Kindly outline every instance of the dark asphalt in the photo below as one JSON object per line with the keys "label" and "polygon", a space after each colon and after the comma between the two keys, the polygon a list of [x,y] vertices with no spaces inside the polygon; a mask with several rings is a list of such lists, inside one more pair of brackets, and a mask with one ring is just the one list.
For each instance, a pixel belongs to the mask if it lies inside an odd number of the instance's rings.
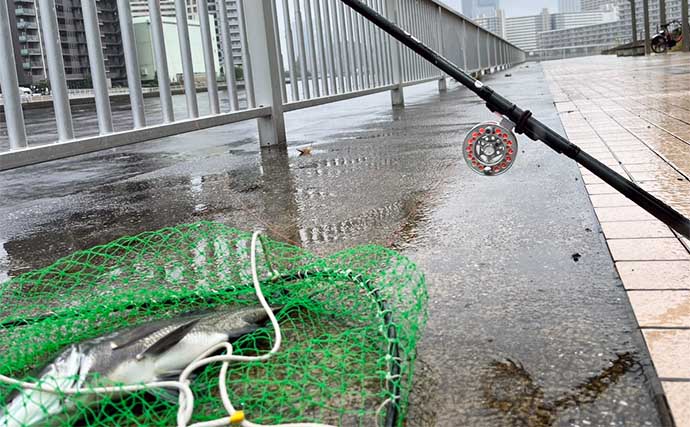
{"label": "dark asphalt", "polygon": [[[357,244],[374,243],[396,248],[412,258],[426,274],[430,295],[430,319],[419,350],[418,373],[410,411],[409,426],[510,426],[663,425],[664,410],[659,410],[656,378],[575,164],[540,144],[521,140],[521,156],[508,174],[490,179],[474,174],[465,165],[458,147],[467,128],[493,116],[466,90],[452,83],[447,93],[439,95],[432,83],[406,89],[407,108],[393,111],[386,93],[287,114],[289,153],[259,152],[253,121],[0,173],[0,280],[49,263],[69,253],[128,234],[206,218],[244,229],[266,226],[273,237],[296,242],[321,255]],[[562,128],[538,64],[511,70],[512,78],[499,75],[486,79],[492,86],[562,132]],[[297,157],[296,147],[313,146],[313,156]],[[573,253],[582,254],[575,263]]]}

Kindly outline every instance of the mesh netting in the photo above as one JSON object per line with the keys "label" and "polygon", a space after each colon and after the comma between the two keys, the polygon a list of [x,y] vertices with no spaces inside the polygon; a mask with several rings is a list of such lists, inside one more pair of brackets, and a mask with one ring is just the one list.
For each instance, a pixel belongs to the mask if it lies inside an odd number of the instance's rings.
{"label": "mesh netting", "polygon": [[[257,268],[264,294],[272,306],[280,307],[276,314],[283,334],[282,349],[266,362],[231,362],[226,381],[231,400],[254,422],[269,424],[292,422],[319,422],[346,426],[403,425],[412,378],[416,344],[426,318],[427,295],[423,276],[409,260],[388,249],[368,245],[319,258],[297,247],[262,238],[258,249]],[[0,374],[35,382],[40,371],[68,346],[156,319],[174,318],[189,312],[232,309],[258,305],[252,284],[249,257],[251,235],[216,223],[201,222],[123,238],[70,255],[45,268],[26,273],[0,285]],[[60,414],[50,416],[50,425],[104,425],[139,426],[176,425],[178,400],[149,390],[114,394],[100,394],[93,400],[65,396]],[[218,392],[219,363],[202,369],[190,385],[195,397],[193,422],[217,419],[225,414]],[[264,354],[273,346],[274,332],[270,324],[240,337],[233,345],[235,354],[252,355]],[[19,387],[0,383],[0,403],[4,407],[19,392]],[[83,389],[97,383],[88,378]]]}

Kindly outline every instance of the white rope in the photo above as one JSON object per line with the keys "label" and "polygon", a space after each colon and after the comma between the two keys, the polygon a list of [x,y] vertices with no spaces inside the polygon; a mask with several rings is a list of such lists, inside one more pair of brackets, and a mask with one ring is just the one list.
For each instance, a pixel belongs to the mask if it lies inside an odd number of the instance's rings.
{"label": "white rope", "polygon": [[[64,389],[36,383],[26,382],[0,375],[0,382],[19,386],[23,388],[57,394],[103,394],[146,390],[154,388],[173,388],[178,389],[180,393],[177,420],[178,427],[205,427],[228,426],[239,411],[234,408],[227,393],[226,379],[229,362],[236,361],[245,362],[266,360],[279,351],[281,345],[282,337],[279,324],[264,296],[259,282],[256,265],[256,243],[261,231],[255,231],[252,236],[250,258],[252,274],[252,279],[257,297],[261,305],[265,310],[274,329],[275,337],[275,343],[269,352],[259,356],[241,356],[232,354],[233,349],[231,344],[226,342],[218,344],[210,348],[184,369],[177,381],[170,381],[154,382],[136,385],[113,386],[84,389],[77,387]],[[196,423],[189,425],[194,409],[194,396],[189,385],[189,377],[193,371],[203,366],[218,362],[222,363],[219,378],[219,389],[222,402],[228,416],[214,420]],[[242,416],[239,425],[243,427],[335,427],[330,425],[317,423],[296,423],[269,425],[252,423]],[[218,356],[207,356],[225,348],[226,354]]]}

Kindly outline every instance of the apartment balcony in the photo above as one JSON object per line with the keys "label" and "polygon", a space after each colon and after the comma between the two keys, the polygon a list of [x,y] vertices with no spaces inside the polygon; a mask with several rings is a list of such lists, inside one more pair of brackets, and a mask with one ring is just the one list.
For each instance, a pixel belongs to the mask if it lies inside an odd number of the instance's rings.
{"label": "apartment balcony", "polygon": [[15,15],[18,16],[36,16],[36,11],[32,9],[24,8],[19,8],[15,9]]}
{"label": "apartment balcony", "polygon": [[41,54],[41,49],[36,49],[24,48],[20,50],[20,55],[25,57],[30,56],[40,56]]}
{"label": "apartment balcony", "polygon": [[114,16],[111,14],[107,14],[109,15],[99,15],[99,21],[103,23],[114,23],[118,22],[118,19]]}
{"label": "apartment balcony", "polygon": [[39,42],[40,40],[38,36],[36,35],[19,35],[17,40],[21,43],[34,42]]}
{"label": "apartment balcony", "polygon": [[34,22],[21,21],[17,23],[17,28],[20,29],[36,29],[38,28],[36,23]]}
{"label": "apartment balcony", "polygon": [[43,64],[39,62],[23,62],[22,64],[22,68],[25,70],[37,69],[41,69],[43,68]]}

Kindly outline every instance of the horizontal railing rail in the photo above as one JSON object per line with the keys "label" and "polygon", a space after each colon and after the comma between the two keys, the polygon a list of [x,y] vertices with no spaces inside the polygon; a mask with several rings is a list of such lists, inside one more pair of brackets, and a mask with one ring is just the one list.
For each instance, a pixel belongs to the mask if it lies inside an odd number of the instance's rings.
{"label": "horizontal railing rail", "polygon": [[[162,10],[159,0],[148,0],[148,15],[133,19],[129,0],[81,0],[84,28],[76,35],[85,39],[88,61],[82,51],[73,57],[62,50],[55,0],[36,0],[41,11],[39,23],[23,23],[23,28],[38,28],[42,36],[41,49],[43,73],[37,73],[31,62],[27,70],[25,57],[12,55],[0,64],[0,79],[5,129],[0,128],[0,170],[7,169],[245,120],[257,120],[261,147],[286,143],[283,114],[290,111],[390,90],[394,106],[404,104],[403,87],[438,79],[441,91],[446,87],[443,74],[338,0],[197,0],[195,14],[190,16],[186,0],[175,0],[172,14],[169,7]],[[506,68],[525,60],[525,52],[434,0],[367,0],[367,4],[470,72],[483,73]],[[56,131],[55,143],[32,144],[32,121],[25,122],[23,108],[40,101],[51,102]],[[70,98],[92,98],[98,123],[97,134],[77,135]],[[19,91],[16,63],[33,75],[49,77],[50,94],[31,96]],[[0,48],[5,52],[15,52],[6,1],[0,0]],[[111,103],[129,97],[132,129],[113,129],[113,116],[124,112],[122,108],[111,110]],[[145,113],[145,100],[157,96],[162,123],[154,123]],[[92,89],[68,90],[68,78],[88,75]],[[122,88],[109,88],[108,76],[127,76]],[[118,35],[104,34],[103,20],[120,27]],[[198,102],[207,97],[209,114],[200,117]],[[147,76],[154,76],[153,87],[145,87]],[[70,66],[88,63],[88,72]],[[187,115],[173,108],[182,101]],[[116,20],[102,12],[117,10]],[[185,90],[176,90],[173,82],[179,82]],[[145,33],[137,26],[143,17]],[[191,54],[200,51],[202,60]]]}

